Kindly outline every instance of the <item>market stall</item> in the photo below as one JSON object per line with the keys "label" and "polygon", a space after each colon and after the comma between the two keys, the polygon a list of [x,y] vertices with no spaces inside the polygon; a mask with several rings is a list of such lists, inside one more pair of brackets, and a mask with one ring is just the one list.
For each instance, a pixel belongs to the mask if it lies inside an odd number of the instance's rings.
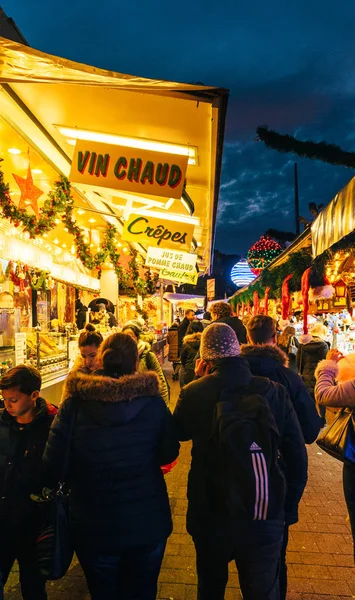
{"label": "market stall", "polygon": [[156,295],[158,282],[195,282],[199,274],[208,274],[212,256],[228,91],[217,88],[146,79],[109,72],[49,55],[0,37],[0,210],[0,256],[4,280],[0,292],[6,305],[3,319],[8,321],[0,340],[0,352],[15,351],[7,366],[28,360],[38,365],[45,379],[55,372],[55,381],[65,378],[70,361],[69,350],[75,346],[75,307],[78,298],[86,307],[98,294],[112,301],[119,325],[134,314],[148,314],[148,326],[153,328],[158,341],[169,321],[168,303]]}

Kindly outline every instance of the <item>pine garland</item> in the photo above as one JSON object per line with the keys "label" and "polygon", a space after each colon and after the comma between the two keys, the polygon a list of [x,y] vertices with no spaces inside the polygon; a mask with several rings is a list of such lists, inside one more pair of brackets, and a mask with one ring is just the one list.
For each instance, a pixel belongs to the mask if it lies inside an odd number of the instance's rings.
{"label": "pine garland", "polygon": [[[76,249],[76,256],[88,270],[92,271],[96,269],[100,278],[103,264],[109,259],[112,264],[118,280],[119,289],[123,292],[133,296],[140,295],[144,297],[147,293],[155,293],[158,276],[151,277],[146,281],[140,277],[137,261],[137,253],[136,249],[131,249],[132,257],[129,264],[130,271],[125,271],[120,264],[120,253],[117,252],[115,239],[118,232],[113,225],[107,223],[101,244],[101,249],[93,255],[89,244],[85,239],[85,233],[79,226],[74,217],[74,200],[71,194],[71,188],[69,180],[63,176],[54,184],[54,188],[49,194],[39,212],[38,218],[34,215],[29,215],[26,210],[17,208],[10,197],[9,185],[5,183],[3,172],[0,167],[0,204],[2,215],[17,227],[21,226],[25,232],[29,233],[31,240],[50,231],[56,226],[56,219],[60,216],[64,226],[73,237]],[[36,275],[33,289],[44,289],[46,278]]]}
{"label": "pine garland", "polygon": [[263,141],[267,147],[283,153],[294,153],[302,158],[306,158],[314,160],[320,160],[329,164],[339,166],[343,166],[351,168],[355,168],[355,153],[351,152],[345,151],[338,146],[324,142],[302,141],[298,140],[294,137],[287,134],[283,135],[271,130],[265,126],[259,126],[256,131],[257,135],[257,141]]}

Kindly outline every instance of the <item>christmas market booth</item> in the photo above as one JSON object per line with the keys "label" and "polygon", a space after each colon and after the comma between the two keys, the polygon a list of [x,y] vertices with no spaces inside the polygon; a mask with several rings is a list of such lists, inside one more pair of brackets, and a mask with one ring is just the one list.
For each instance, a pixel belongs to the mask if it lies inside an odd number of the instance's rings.
{"label": "christmas market booth", "polygon": [[332,346],[346,353],[355,351],[355,325],[353,317],[353,311],[355,304],[355,178],[353,178],[335,197],[310,226],[286,249],[280,252],[276,258],[265,256],[256,255],[255,247],[248,258],[249,267],[258,269],[258,277],[252,282],[237,291],[230,300],[239,316],[262,314],[268,314],[279,320],[280,328],[291,322],[296,328],[298,334],[308,333],[316,322],[322,322],[328,326],[328,340]]}
{"label": "christmas market booth", "polygon": [[[95,299],[103,298],[114,314],[118,329],[127,320],[141,315],[160,342],[171,318],[170,304],[162,298],[167,284],[195,283],[198,276],[209,273],[213,248],[228,90],[217,88],[148,79],[111,72],[52,56],[0,37],[0,358],[2,373],[12,365],[28,361],[41,369],[47,399],[57,403],[62,385],[77,351],[76,315],[78,306],[87,309],[84,321],[92,318],[89,306],[95,307]],[[104,312],[100,327],[108,333],[110,320]]]}

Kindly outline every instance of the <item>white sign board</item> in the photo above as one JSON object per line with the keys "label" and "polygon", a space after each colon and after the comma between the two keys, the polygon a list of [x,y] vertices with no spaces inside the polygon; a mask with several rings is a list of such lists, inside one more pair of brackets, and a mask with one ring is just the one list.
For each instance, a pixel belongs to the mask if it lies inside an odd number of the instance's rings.
{"label": "white sign board", "polygon": [[160,271],[159,276],[162,279],[170,280],[175,282],[195,284],[197,283],[198,275],[196,269],[197,256],[193,254],[155,247],[148,247],[145,266],[151,268],[156,269]]}
{"label": "white sign board", "polygon": [[23,364],[26,362],[26,333],[15,333],[15,361],[16,365]]}

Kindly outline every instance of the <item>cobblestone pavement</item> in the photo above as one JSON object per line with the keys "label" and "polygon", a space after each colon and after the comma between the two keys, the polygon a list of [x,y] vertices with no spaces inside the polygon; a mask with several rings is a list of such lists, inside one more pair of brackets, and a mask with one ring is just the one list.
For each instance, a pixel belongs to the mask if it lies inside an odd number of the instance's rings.
{"label": "cobblestone pavement", "polygon": [[[308,448],[309,458],[309,480],[300,507],[300,522],[291,527],[288,554],[289,585],[288,600],[342,600],[355,598],[355,571],[353,562],[351,537],[342,490],[340,463],[320,451],[315,444]],[[178,463],[173,472],[167,475],[167,482],[173,515],[174,531],[169,539],[159,581],[158,600],[196,600],[196,576],[194,548],[190,538],[185,529],[186,495],[186,484],[190,458],[190,443],[183,443]],[[58,582],[49,582],[47,586],[49,600],[90,600],[82,572],[75,559],[67,576]],[[240,600],[241,598],[235,566],[230,564],[230,575],[225,600]],[[15,566],[8,583],[5,596],[6,600],[21,600],[18,583],[18,574]],[[179,393],[178,384],[173,382],[171,386],[173,406]]]}

